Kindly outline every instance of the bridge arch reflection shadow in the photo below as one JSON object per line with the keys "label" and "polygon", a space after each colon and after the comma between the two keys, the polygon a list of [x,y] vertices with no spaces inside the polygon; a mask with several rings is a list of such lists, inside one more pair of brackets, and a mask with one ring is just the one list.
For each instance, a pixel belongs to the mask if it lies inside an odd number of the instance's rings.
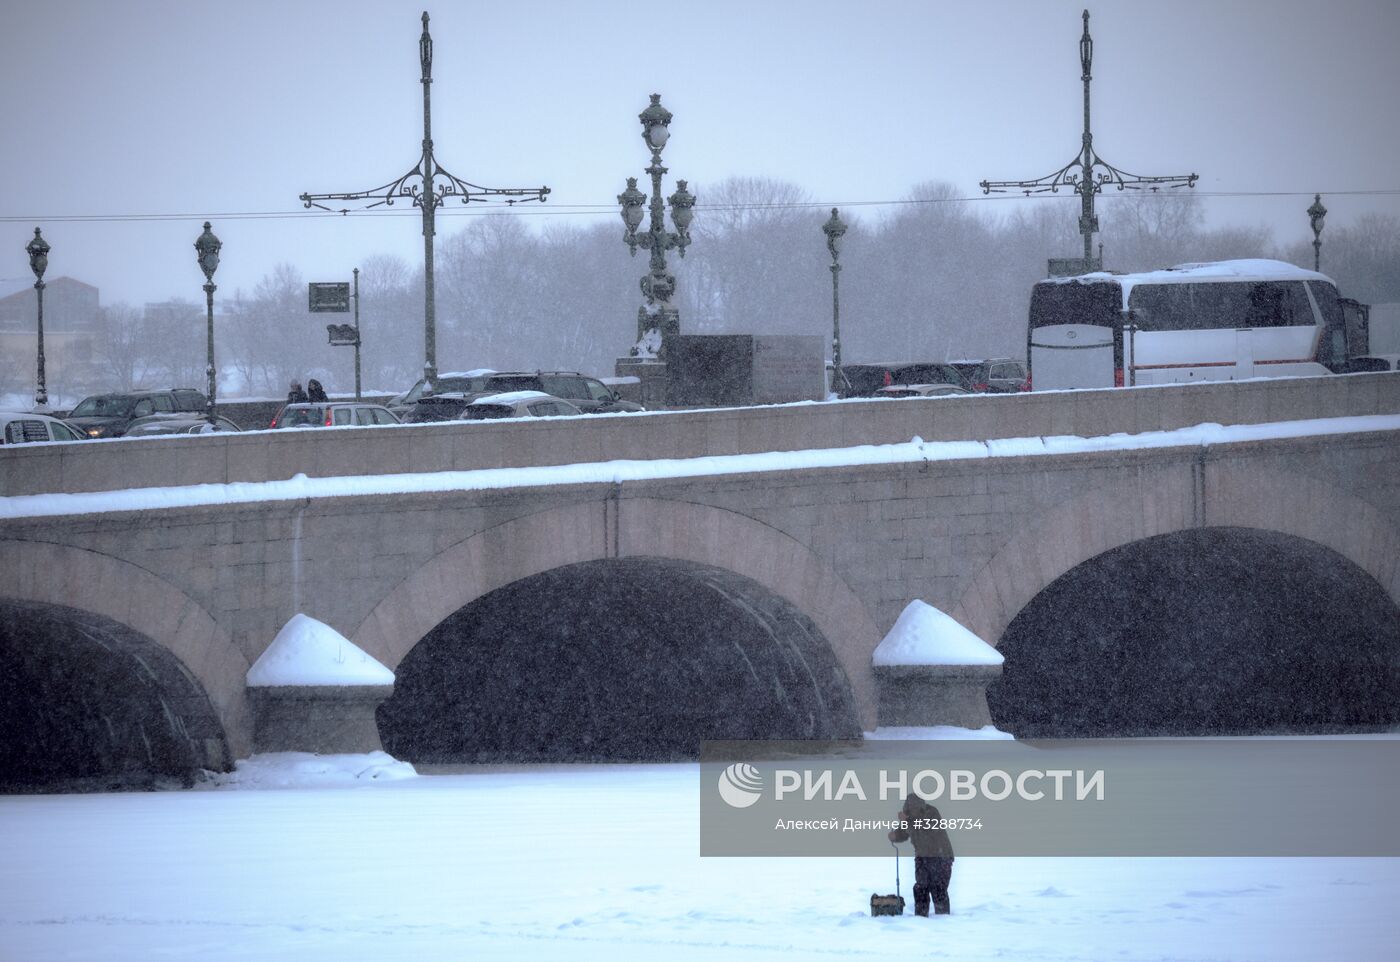
{"label": "bridge arch reflection shadow", "polygon": [[1332,549],[1299,537],[1245,527],[1207,527],[1154,536],[1106,551],[1081,563],[1048,585],[1010,622],[998,646],[1005,659],[1003,678],[988,689],[988,701],[995,724],[1022,737],[1123,736],[1335,732],[1384,729],[1400,722],[1400,610],[1373,576]]}
{"label": "bridge arch reflection shadow", "polygon": [[379,709],[381,739],[390,754],[420,762],[694,759],[702,739],[859,737],[861,728],[850,682],[828,643],[810,619],[785,600],[750,579],[715,567],[671,559],[635,557],[575,563],[535,574],[489,592],[450,615],[417,644],[399,664],[395,695]]}
{"label": "bridge arch reflection shadow", "polygon": [[0,791],[110,790],[152,787],[164,781],[189,783],[200,769],[222,770],[229,768],[229,751],[221,724],[201,684],[173,653],[142,633],[105,616],[51,603],[0,600]]}

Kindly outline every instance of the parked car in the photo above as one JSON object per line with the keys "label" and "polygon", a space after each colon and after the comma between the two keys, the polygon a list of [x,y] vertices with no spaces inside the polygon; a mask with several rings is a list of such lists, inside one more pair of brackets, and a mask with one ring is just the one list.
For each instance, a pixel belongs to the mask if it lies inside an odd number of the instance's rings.
{"label": "parked car", "polygon": [[965,388],[956,385],[946,384],[909,384],[905,385],[892,385],[879,389],[876,393],[875,397],[897,398],[920,397],[932,397],[958,395],[965,395],[969,393]]}
{"label": "parked car", "polygon": [[207,400],[203,392],[187,388],[113,393],[90,396],[81,401],[67,416],[67,420],[91,438],[119,437],[123,435],[134,420],[155,414],[185,412],[201,413],[206,409]]}
{"label": "parked car", "polygon": [[583,375],[577,372],[558,371],[550,372],[536,372],[540,385],[539,390],[569,402],[585,414],[645,411],[644,406],[636,402],[625,400],[613,389],[596,378]]}
{"label": "parked car", "polygon": [[841,368],[844,384],[837,384],[837,393],[843,397],[874,397],[881,388],[893,385],[932,384],[946,384],[961,387],[965,386],[961,375],[950,364],[925,362],[843,364]]}
{"label": "parked car", "polygon": [[458,391],[439,394],[430,394],[420,398],[406,413],[399,416],[403,423],[412,424],[448,421],[458,419],[462,413],[473,400],[496,392],[479,391],[469,392]]}
{"label": "parked car", "polygon": [[371,426],[397,424],[402,422],[390,411],[382,405],[360,402],[336,402],[302,402],[284,405],[271,422],[270,428],[358,426]]}
{"label": "parked car", "polygon": [[1358,356],[1349,359],[1345,368],[1345,373],[1379,372],[1400,370],[1400,354],[1376,354]]}
{"label": "parked car", "polygon": [[85,435],[78,429],[53,416],[36,413],[0,411],[0,444],[10,444],[53,441],[76,441],[85,439]]}
{"label": "parked car", "polygon": [[157,414],[135,420],[128,427],[124,436],[128,437],[185,434],[203,434],[241,431],[238,425],[226,417],[216,415],[212,423],[204,416],[186,412],[171,414]]}
{"label": "parked car", "polygon": [[440,373],[434,383],[422,377],[407,391],[388,400],[385,406],[403,420],[411,420],[407,417],[416,411],[418,402],[426,397],[444,394],[480,394],[485,391],[486,377],[497,372],[485,368],[459,372]]}
{"label": "parked car", "polygon": [[465,407],[459,418],[463,420],[485,420],[511,418],[582,415],[582,411],[571,402],[537,391],[526,390],[490,395],[474,399]]}
{"label": "parked car", "polygon": [[482,370],[440,375],[433,390],[428,390],[425,380],[417,383],[413,389],[390,402],[390,408],[410,423],[455,419],[471,399],[492,394],[515,391],[536,391],[567,400],[583,413],[608,413],[646,410],[642,405],[622,399],[619,394],[596,378],[569,371],[506,372]]}
{"label": "parked car", "polygon": [[966,387],[975,393],[1012,393],[1030,390],[1030,384],[1025,364],[1015,359],[1004,357],[978,360],[958,360],[949,362],[960,374]]}

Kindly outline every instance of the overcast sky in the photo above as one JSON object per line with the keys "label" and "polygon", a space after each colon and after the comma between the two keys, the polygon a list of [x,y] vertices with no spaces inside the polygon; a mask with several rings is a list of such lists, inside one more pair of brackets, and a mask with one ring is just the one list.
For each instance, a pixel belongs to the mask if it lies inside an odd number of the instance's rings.
{"label": "overcast sky", "polygon": [[[655,91],[675,116],[664,162],[705,200],[704,186],[737,174],[785,178],[826,204],[898,200],[920,181],[942,180],[975,197],[979,180],[1034,178],[1074,158],[1083,121],[1078,51],[1083,0],[865,0],[715,0],[643,3],[630,0],[456,0],[432,6],[434,139],[439,162],[463,179],[491,186],[551,186],[545,208],[517,209],[537,225],[554,216],[584,216],[619,226],[613,198],[648,163],[636,115]],[[389,252],[421,265],[420,229],[414,216],[315,217],[301,210],[299,193],[367,189],[392,180],[416,164],[422,133],[418,54],[422,0],[246,0],[220,4],[157,0],[7,0],[0,12],[0,112],[6,131],[0,158],[0,277],[28,277],[24,248],[37,224],[53,246],[48,279],[67,274],[100,286],[103,303],[203,297],[192,244],[207,216],[224,243],[219,296],[250,289],[279,262],[292,263],[309,280],[340,280],[366,256]],[[1200,173],[1201,192],[1293,192],[1307,196],[1206,198],[1211,223],[1270,224],[1280,242],[1309,238],[1304,210],[1320,190],[1337,226],[1367,211],[1400,212],[1400,193],[1370,196],[1342,192],[1400,191],[1400,4],[1393,0],[1173,0],[1101,3],[1093,7],[1095,145],[1105,160],[1136,174]],[[63,220],[114,215],[186,215],[176,220]],[[849,214],[878,219],[892,208],[869,206]],[[439,222],[440,235],[466,223],[456,214]],[[982,205],[990,215],[1011,209],[1003,199]],[[251,212],[283,212],[284,218],[238,219]],[[577,205],[607,208],[590,216],[570,212]]]}

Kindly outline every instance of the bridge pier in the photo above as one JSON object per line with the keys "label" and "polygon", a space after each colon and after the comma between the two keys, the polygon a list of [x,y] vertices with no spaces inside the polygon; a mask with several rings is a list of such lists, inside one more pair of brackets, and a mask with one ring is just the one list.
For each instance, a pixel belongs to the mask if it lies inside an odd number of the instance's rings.
{"label": "bridge pier", "polygon": [[922,727],[945,726],[976,729],[993,724],[987,703],[986,687],[1001,677],[1002,665],[905,665],[875,666],[879,698],[878,718],[880,727]]}
{"label": "bridge pier", "polygon": [[382,750],[376,714],[379,705],[392,695],[394,685],[250,686],[247,690],[255,721],[254,753],[299,751],[320,754],[356,754]]}

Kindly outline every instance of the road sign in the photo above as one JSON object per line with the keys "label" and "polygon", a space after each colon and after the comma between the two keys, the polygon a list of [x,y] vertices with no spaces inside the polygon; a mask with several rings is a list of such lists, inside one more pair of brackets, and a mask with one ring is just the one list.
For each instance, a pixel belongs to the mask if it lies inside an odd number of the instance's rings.
{"label": "road sign", "polygon": [[329,324],[325,326],[328,332],[330,346],[359,346],[358,328],[350,324]]}
{"label": "road sign", "polygon": [[348,282],[311,282],[308,286],[308,312],[348,312],[350,308],[350,286]]}

